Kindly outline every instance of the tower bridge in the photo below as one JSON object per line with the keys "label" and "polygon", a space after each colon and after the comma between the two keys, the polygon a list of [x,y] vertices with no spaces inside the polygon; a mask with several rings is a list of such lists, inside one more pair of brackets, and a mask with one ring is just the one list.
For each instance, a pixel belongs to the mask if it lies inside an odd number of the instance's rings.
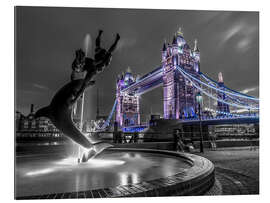
{"label": "tower bridge", "polygon": [[[229,88],[224,84],[222,73],[218,73],[218,81],[213,80],[201,71],[200,60],[200,50],[196,39],[192,50],[184,38],[183,33],[180,28],[174,36],[171,44],[164,43],[161,53],[161,65],[149,73],[141,77],[135,77],[129,69],[125,74],[118,76],[116,87],[116,98],[114,106],[108,119],[103,127],[108,126],[115,111],[115,120],[122,129],[133,131],[139,131],[148,126],[141,123],[140,116],[140,101],[139,96],[155,88],[162,86],[163,90],[163,119],[168,119],[179,120],[179,123],[193,124],[200,120],[205,123],[210,124],[247,123],[259,123],[259,99],[236,91]],[[195,98],[201,93],[204,102],[200,105]]]}

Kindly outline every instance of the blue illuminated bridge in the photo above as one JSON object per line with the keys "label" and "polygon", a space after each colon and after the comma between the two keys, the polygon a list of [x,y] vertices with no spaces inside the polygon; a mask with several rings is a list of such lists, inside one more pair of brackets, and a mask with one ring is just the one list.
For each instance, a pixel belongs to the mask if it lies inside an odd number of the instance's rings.
{"label": "blue illuminated bridge", "polygon": [[109,116],[105,123],[100,130],[108,127],[111,122],[113,115],[115,115],[115,120],[122,129],[129,132],[140,131],[148,127],[148,124],[142,124],[140,120],[140,95],[160,86],[163,88],[163,119],[171,119],[180,123],[187,124],[196,124],[201,120],[203,124],[207,125],[230,124],[255,123],[259,123],[259,99],[231,89],[224,84],[222,73],[219,73],[217,81],[211,78],[201,71],[200,62],[200,53],[196,39],[193,50],[184,39],[183,34],[180,29],[173,38],[172,44],[164,44],[162,51],[161,50],[162,60],[161,65],[149,73],[141,77],[134,77],[129,69],[125,74],[119,75],[117,81],[116,98],[113,107]]}

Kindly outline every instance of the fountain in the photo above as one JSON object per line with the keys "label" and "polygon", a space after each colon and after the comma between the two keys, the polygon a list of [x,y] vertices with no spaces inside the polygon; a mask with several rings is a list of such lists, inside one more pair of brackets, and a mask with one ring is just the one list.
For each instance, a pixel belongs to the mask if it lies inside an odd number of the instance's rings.
{"label": "fountain", "polygon": [[[86,87],[95,83],[91,79],[95,74],[109,64],[112,50],[112,47],[108,52],[93,59],[88,58],[80,51],[76,54],[76,58],[73,64],[75,71],[87,70],[87,76],[83,79],[74,79],[57,92],[50,105],[41,109],[36,113],[36,117],[45,116],[49,118],[57,128],[76,143],[82,146],[86,150],[78,165],[76,156],[57,155],[16,157],[16,199],[45,199],[80,198],[120,197],[153,196],[192,195],[202,195],[212,187],[215,181],[214,170],[214,165],[208,160],[202,157],[196,155],[163,150],[144,149],[112,148],[112,145],[100,141],[92,142],[86,137],[74,126],[71,116],[72,106],[83,93]],[[115,47],[119,37],[118,35],[113,46]],[[100,39],[101,31],[98,36]],[[96,58],[100,58],[101,62]]]}
{"label": "fountain", "polygon": [[[118,33],[114,42],[108,51],[100,47],[100,45],[102,30],[100,30],[96,41],[95,55],[94,59],[87,57],[87,53],[84,52],[80,49],[76,51],[76,55],[75,59],[72,64],[72,68],[71,81],[67,84],[62,87],[54,96],[51,101],[50,105],[49,105],[38,110],[35,115],[35,118],[46,117],[50,119],[55,126],[57,128],[68,137],[76,143],[89,150],[83,154],[81,158],[79,158],[78,162],[87,160],[101,152],[105,149],[113,145],[99,141],[94,143],[82,134],[78,128],[74,124],[72,120],[72,110],[74,105],[81,96],[83,97],[84,92],[87,87],[95,83],[92,79],[96,74],[103,71],[105,67],[109,65],[112,57],[112,53],[116,48],[116,46],[120,38]],[[76,73],[83,73],[87,73],[83,79],[76,79]],[[90,43],[90,37],[87,38],[86,42]]]}
{"label": "fountain", "polygon": [[76,157],[42,157],[38,159],[31,160],[29,159],[23,162],[18,161],[16,169],[16,195],[17,199],[42,199],[65,198],[94,198],[109,197],[162,196],[185,195],[201,195],[208,191],[213,185],[215,180],[214,171],[214,166],[209,160],[193,154],[181,153],[170,151],[146,149],[138,149],[108,148],[94,158],[78,165],[76,161]]}

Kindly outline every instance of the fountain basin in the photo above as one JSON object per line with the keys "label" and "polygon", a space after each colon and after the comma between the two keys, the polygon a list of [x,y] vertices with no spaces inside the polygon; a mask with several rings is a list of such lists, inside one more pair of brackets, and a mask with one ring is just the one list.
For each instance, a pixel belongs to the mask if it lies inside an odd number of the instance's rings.
{"label": "fountain basin", "polygon": [[20,160],[16,160],[16,199],[37,199],[72,198],[89,198],[112,197],[132,197],[139,196],[143,197],[158,196],[187,195],[201,195],[208,191],[214,183],[214,165],[209,160],[193,154],[181,153],[171,151],[147,149],[112,148],[106,150],[94,159],[79,165],[72,159],[51,157],[51,159],[45,158],[30,159],[25,161]]}

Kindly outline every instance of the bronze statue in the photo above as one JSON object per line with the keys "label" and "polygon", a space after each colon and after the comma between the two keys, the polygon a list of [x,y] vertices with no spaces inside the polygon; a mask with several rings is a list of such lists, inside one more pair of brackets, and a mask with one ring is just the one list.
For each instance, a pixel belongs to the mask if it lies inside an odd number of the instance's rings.
{"label": "bronze statue", "polygon": [[[109,65],[112,56],[111,53],[115,50],[117,43],[120,37],[117,33],[116,40],[108,51],[100,47],[100,37],[103,31],[99,31],[99,34],[97,38],[96,43],[95,58],[93,59],[85,57],[85,53],[81,50],[76,50],[76,57],[72,65],[73,73],[72,71],[71,81],[59,90],[54,96],[49,106],[40,109],[35,113],[35,118],[41,117],[45,117],[49,118],[56,127],[68,137],[77,143],[85,148],[89,149],[88,153],[83,155],[82,161],[86,161],[93,156],[94,156],[112,145],[107,143],[101,142],[94,143],[87,138],[75,127],[71,117],[72,111],[73,106],[79,97],[89,85],[93,85],[94,83],[91,79],[97,73],[102,71],[105,67]],[[86,75],[84,79],[73,80],[75,79],[73,77],[75,72],[83,72],[86,71]]]}
{"label": "bronze statue", "polygon": [[112,53],[116,48],[118,42],[120,38],[119,34],[116,35],[116,38],[114,42],[111,46],[107,52],[105,49],[101,48],[101,36],[103,31],[99,29],[99,33],[96,39],[96,41],[95,46],[96,44],[94,59],[85,56],[85,53],[80,49],[76,51],[76,56],[72,64],[72,69],[71,80],[74,80],[75,73],[86,72],[86,77],[85,75],[84,81],[80,89],[74,96],[74,100],[77,100],[79,96],[81,96],[85,89],[88,85],[92,85],[96,82],[91,80],[92,79],[94,75],[103,71],[105,67],[109,65],[112,57]]}

